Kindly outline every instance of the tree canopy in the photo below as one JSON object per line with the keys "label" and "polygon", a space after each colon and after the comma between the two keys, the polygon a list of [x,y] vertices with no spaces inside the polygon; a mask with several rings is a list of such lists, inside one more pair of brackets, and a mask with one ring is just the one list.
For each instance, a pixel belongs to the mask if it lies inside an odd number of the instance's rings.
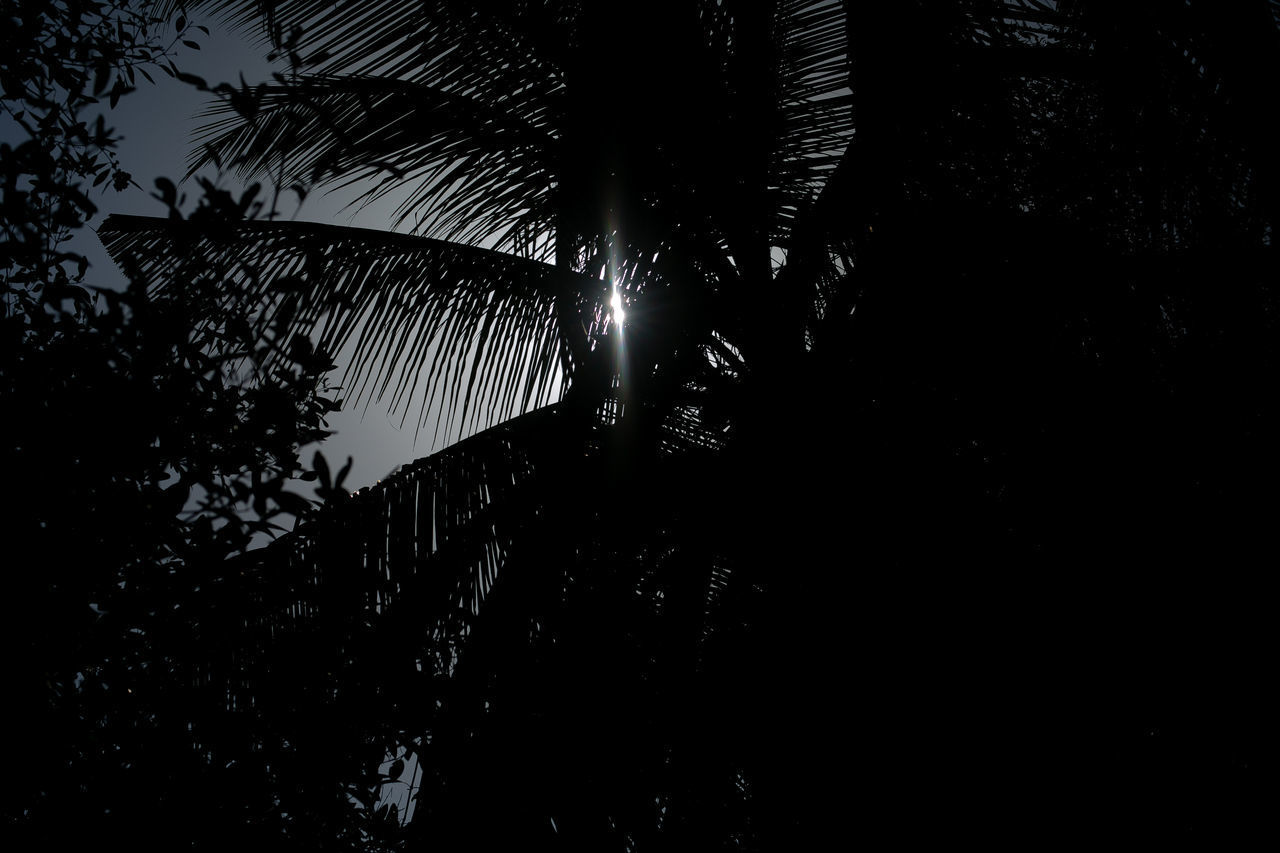
{"label": "tree canopy", "polygon": [[[233,2],[188,3],[256,27],[293,68],[264,86],[222,85],[193,157],[306,193],[330,186],[401,199],[397,234],[294,222],[109,218],[99,231],[109,250],[158,294],[185,294],[182,259],[200,258],[232,285],[205,316],[214,325],[236,321],[271,365],[297,347],[346,352],[349,400],[383,396],[456,442],[351,497],[319,471],[330,504],[292,534],[234,563],[255,594],[202,670],[274,745],[271,804],[308,843],[480,849],[806,848],[850,838],[876,843],[972,838],[1003,846],[1104,838],[1237,843],[1267,833],[1261,783],[1273,761],[1265,572],[1277,466],[1274,109],[1278,35],[1272,4],[981,0],[863,4],[835,2]],[[347,797],[365,822],[345,836],[324,815]]]}

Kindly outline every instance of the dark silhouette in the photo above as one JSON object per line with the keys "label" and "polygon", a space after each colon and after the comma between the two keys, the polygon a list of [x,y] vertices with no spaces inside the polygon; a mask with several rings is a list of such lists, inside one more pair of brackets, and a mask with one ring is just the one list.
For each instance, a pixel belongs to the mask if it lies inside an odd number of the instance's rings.
{"label": "dark silhouette", "polygon": [[[335,407],[322,393],[332,361],[301,342],[269,363],[247,323],[207,324],[238,285],[222,270],[198,257],[171,271],[182,287],[149,295],[136,278],[125,291],[100,288],[72,238],[98,216],[99,197],[134,185],[117,158],[109,108],[173,59],[167,42],[201,37],[198,29],[155,27],[142,2],[3,4],[0,34],[0,274],[0,468],[7,478],[0,500],[8,605],[2,629],[7,656],[5,685],[6,769],[0,794],[0,845],[8,850],[77,849],[89,845],[123,849],[225,849],[232,843],[279,847],[281,836],[314,850],[280,805],[292,806],[275,755],[287,747],[271,736],[270,722],[228,702],[226,672],[209,667],[225,637],[235,637],[256,593],[257,579],[241,576],[228,558],[312,506],[289,485],[303,470],[298,448],[326,436],[322,417]],[[236,197],[207,185],[192,222],[237,221],[261,208],[254,189]],[[363,837],[358,820],[325,828],[326,844]],[[158,199],[175,188],[162,178]]]}
{"label": "dark silhouette", "polygon": [[[375,197],[400,189],[412,236],[296,223],[109,219],[100,232],[110,250],[167,293],[178,258],[201,257],[243,284],[215,318],[243,318],[278,351],[312,337],[328,352],[350,347],[352,399],[381,395],[480,432],[349,498],[320,470],[328,505],[295,533],[235,564],[256,586],[236,631],[208,650],[207,676],[272,744],[277,806],[315,846],[337,842],[342,797],[363,798],[361,841],[427,849],[801,849],[851,841],[887,847],[962,839],[1004,848],[1102,840],[1240,846],[1273,836],[1263,798],[1274,769],[1267,572],[1276,505],[1275,103],[1278,29],[1271,3],[922,2],[888,3],[220,3],[198,4],[261,20],[295,70],[264,87],[226,87],[197,155],[300,190],[352,181]],[[410,815],[388,805],[398,785],[416,792]]]}

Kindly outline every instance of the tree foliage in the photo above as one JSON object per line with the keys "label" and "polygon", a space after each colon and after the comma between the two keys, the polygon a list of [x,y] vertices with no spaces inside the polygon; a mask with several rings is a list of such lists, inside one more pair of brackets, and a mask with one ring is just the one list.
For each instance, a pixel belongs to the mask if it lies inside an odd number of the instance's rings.
{"label": "tree foliage", "polygon": [[[200,6],[254,22],[295,70],[262,87],[224,87],[196,156],[299,187],[354,185],[371,198],[402,190],[404,236],[289,223],[213,226],[114,218],[101,231],[108,248],[164,293],[183,289],[168,263],[190,254],[225,267],[239,283],[210,318],[248,318],[252,340],[353,344],[357,391],[490,427],[406,468],[249,559],[264,585],[244,644],[261,668],[228,675],[268,723],[307,742],[316,772],[286,789],[302,802],[331,804],[345,773],[394,841],[419,848],[806,848],[853,836],[875,843],[973,838],[1008,846],[1105,836],[1224,843],[1266,832],[1260,780],[1274,759],[1265,695],[1266,601],[1254,554],[1266,553],[1276,468],[1275,145],[1276,22],[1269,3],[924,2],[403,3],[211,2]],[[391,792],[411,787],[412,814],[392,814]]]}
{"label": "tree foliage", "polygon": [[[147,3],[5,3],[1,104],[9,121],[0,155],[4,178],[0,210],[5,307],[0,322],[0,462],[9,480],[0,504],[12,601],[3,636],[10,656],[6,710],[13,735],[3,793],[4,843],[18,849],[100,843],[136,849],[223,848],[236,843],[312,846],[293,826],[282,777],[300,773],[294,749],[228,696],[226,682],[212,667],[228,667],[259,582],[229,559],[311,509],[312,502],[291,490],[291,476],[304,473],[298,450],[325,437],[324,417],[336,405],[323,395],[330,359],[304,340],[275,353],[242,321],[210,322],[236,280],[217,265],[196,257],[169,270],[184,283],[180,294],[149,294],[138,276],[122,291],[94,287],[87,263],[69,241],[97,214],[96,188],[123,190],[133,179],[119,168],[106,110],[158,67],[178,74]],[[198,208],[184,214],[172,182],[160,178],[156,196],[177,220],[214,228],[263,213],[256,187],[236,198],[205,179]],[[353,820],[324,835],[361,838]],[[192,40],[185,19],[173,39]],[[328,813],[350,807],[340,794]]]}

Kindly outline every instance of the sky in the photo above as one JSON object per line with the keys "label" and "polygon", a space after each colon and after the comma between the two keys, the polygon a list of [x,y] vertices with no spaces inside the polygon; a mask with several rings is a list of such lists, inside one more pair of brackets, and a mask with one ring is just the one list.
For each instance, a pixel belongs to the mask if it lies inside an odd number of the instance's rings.
{"label": "sky", "polygon": [[[121,139],[117,152],[122,166],[142,188],[132,187],[119,194],[106,186],[92,198],[101,210],[91,226],[113,213],[149,216],[165,216],[165,205],[150,196],[156,177],[168,177],[176,183],[186,172],[192,132],[203,123],[199,116],[209,96],[153,70],[154,86],[139,78],[139,89],[123,97],[106,118]],[[353,467],[344,485],[351,489],[375,483],[395,468],[440,448],[431,446],[434,424],[425,424],[415,442],[416,404],[401,428],[401,413],[390,414],[385,404],[375,403],[330,415],[329,427],[337,432],[320,448],[335,469],[352,456]],[[248,83],[264,82],[276,68],[265,60],[267,48],[254,46],[251,36],[217,26],[217,21],[200,21],[210,29],[210,36],[194,35],[201,50],[182,49],[176,61],[181,70],[204,77],[211,86],[222,81],[237,83],[241,74]],[[394,199],[368,205],[361,210],[345,209],[352,195],[315,191],[299,208],[286,202],[293,194],[281,194],[282,209],[297,219],[369,228],[390,229]],[[92,266],[87,282],[122,288],[124,279],[93,234],[86,231],[72,248],[88,257]],[[193,207],[200,191],[193,180],[178,186],[188,194],[188,208]],[[238,187],[243,183],[224,176],[222,186]],[[312,449],[304,450],[304,460],[310,461]],[[337,384],[340,371],[336,371],[331,380]]]}

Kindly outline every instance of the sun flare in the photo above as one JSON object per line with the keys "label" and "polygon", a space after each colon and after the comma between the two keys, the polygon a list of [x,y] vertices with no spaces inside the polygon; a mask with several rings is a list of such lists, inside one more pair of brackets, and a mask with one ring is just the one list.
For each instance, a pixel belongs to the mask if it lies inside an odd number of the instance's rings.
{"label": "sun flare", "polygon": [[618,292],[615,290],[612,295],[610,302],[611,311],[611,315],[614,322],[620,325],[625,321],[625,312],[622,300]]}

